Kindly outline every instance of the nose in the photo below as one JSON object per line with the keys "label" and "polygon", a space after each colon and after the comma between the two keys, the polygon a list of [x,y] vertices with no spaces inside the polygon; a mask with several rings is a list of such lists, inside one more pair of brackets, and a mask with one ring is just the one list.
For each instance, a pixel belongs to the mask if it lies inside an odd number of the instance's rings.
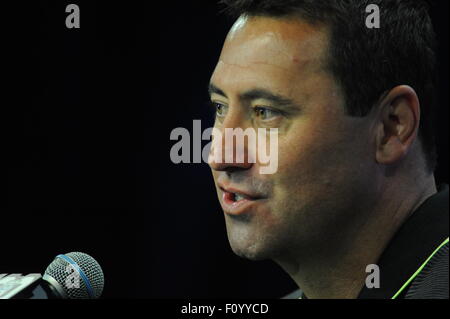
{"label": "nose", "polygon": [[211,168],[216,171],[224,171],[229,172],[243,170],[248,170],[255,164],[255,155],[253,155],[254,146],[252,144],[252,140],[254,140],[254,136],[252,136],[252,128],[243,129],[242,127],[230,125],[230,121],[229,124],[225,127],[213,129],[213,137],[210,154],[209,153],[208,163]]}

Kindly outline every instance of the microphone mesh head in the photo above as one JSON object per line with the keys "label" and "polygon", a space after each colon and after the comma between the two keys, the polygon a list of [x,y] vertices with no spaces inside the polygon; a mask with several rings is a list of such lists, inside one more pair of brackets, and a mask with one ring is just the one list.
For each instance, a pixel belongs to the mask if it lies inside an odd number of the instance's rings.
{"label": "microphone mesh head", "polygon": [[[45,275],[52,277],[60,286],[60,287],[66,294],[69,299],[95,299],[100,297],[104,287],[104,277],[102,269],[96,260],[87,254],[79,252],[72,252],[62,255],[74,261],[84,274],[85,278],[81,275],[75,284],[73,279],[74,275],[79,275],[74,270],[69,261],[64,258],[57,256],[51,264],[46,268]],[[90,285],[91,289],[88,288]]]}

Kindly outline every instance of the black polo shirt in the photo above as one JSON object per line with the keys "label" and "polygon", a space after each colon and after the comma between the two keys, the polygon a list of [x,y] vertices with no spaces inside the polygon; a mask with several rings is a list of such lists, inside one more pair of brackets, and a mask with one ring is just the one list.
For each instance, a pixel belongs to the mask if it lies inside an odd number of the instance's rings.
{"label": "black polo shirt", "polygon": [[[448,185],[439,186],[437,193],[426,200],[407,220],[400,228],[387,247],[381,256],[377,264],[380,270],[380,288],[374,288],[370,289],[365,286],[360,293],[358,299],[374,298],[381,299],[392,298],[396,293],[420,267],[427,259],[449,236],[449,190]],[[407,287],[397,298],[404,298],[408,291]]]}
{"label": "black polo shirt", "polygon": [[[377,263],[380,270],[380,287],[368,289],[365,285],[358,297],[360,299],[391,299],[417,271],[424,263],[449,236],[449,190],[448,185],[443,185],[438,188],[438,192],[426,200],[406,221],[399,229],[384,251]],[[447,296],[448,294],[448,243],[439,252],[446,250],[446,254],[440,257],[442,262],[436,267],[439,271],[439,280],[447,282],[439,284],[447,286]],[[400,299],[405,297],[415,281],[413,281],[396,297]],[[285,297],[290,298],[300,297],[304,299],[308,298],[299,290]],[[439,291],[436,296],[441,296],[443,291]],[[422,272],[426,270],[425,267]]]}

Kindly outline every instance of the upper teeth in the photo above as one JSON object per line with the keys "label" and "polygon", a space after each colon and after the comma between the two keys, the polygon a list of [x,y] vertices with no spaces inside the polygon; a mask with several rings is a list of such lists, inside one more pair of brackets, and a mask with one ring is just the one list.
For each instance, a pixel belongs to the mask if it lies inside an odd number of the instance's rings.
{"label": "upper teeth", "polygon": [[235,201],[237,201],[245,199],[246,198],[242,195],[237,193],[235,193]]}

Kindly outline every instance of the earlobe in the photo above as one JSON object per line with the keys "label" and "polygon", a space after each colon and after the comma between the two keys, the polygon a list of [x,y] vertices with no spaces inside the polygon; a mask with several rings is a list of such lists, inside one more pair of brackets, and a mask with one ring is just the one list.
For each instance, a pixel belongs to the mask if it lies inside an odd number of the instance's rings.
{"label": "earlobe", "polygon": [[394,164],[398,162],[406,156],[408,150],[405,145],[401,143],[399,139],[393,136],[391,136],[386,142],[381,144],[378,149],[376,153],[376,159],[379,164],[390,165]]}
{"label": "earlobe", "polygon": [[402,160],[408,153],[417,135],[420,121],[420,107],[417,95],[412,87],[406,86],[400,86],[393,88],[380,104],[380,111],[378,114],[378,123],[376,159],[379,164],[388,165],[394,164]]}

